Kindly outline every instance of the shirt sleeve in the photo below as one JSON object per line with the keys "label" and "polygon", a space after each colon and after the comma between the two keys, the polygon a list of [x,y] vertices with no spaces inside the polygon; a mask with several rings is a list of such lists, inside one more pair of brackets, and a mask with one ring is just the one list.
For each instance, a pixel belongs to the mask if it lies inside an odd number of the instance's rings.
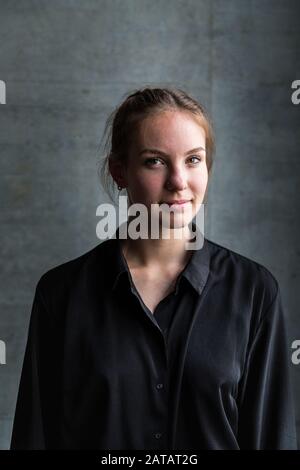
{"label": "shirt sleeve", "polygon": [[276,283],[276,295],[261,320],[249,350],[244,371],[239,388],[238,401],[239,414],[238,437],[240,448],[256,450],[267,449],[297,449],[296,431],[293,398],[289,368],[289,349],[287,339],[286,325],[278,283]]}
{"label": "shirt sleeve", "polygon": [[43,382],[47,365],[45,358],[45,352],[48,345],[47,338],[51,333],[47,329],[47,314],[39,288],[37,287],[32,307],[27,340],[16,406],[10,449],[46,449],[45,440],[43,412],[42,407],[43,401],[46,397],[42,395]]}

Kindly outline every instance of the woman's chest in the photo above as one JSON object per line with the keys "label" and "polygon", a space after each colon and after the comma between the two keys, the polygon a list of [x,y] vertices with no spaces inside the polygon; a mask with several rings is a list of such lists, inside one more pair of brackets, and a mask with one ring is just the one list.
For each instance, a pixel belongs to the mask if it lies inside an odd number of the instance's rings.
{"label": "woman's chest", "polygon": [[166,276],[162,277],[160,276],[151,278],[138,274],[133,274],[132,279],[133,283],[139,295],[144,303],[152,313],[153,313],[160,302],[168,295],[174,290],[177,276]]}

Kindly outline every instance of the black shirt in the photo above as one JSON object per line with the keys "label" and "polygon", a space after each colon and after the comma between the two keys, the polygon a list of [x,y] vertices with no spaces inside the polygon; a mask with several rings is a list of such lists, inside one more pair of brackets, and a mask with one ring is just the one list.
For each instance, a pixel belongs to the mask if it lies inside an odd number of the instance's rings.
{"label": "black shirt", "polygon": [[157,449],[166,450],[189,449],[296,449],[296,439],[294,413],[288,365],[288,350],[285,320],[277,281],[265,267],[205,238],[203,248],[193,252],[188,263],[177,279],[175,289],[158,304],[153,314],[144,303],[135,287],[117,238],[110,238],[80,257],[52,269],[42,276],[36,288],[12,434],[11,449]]}

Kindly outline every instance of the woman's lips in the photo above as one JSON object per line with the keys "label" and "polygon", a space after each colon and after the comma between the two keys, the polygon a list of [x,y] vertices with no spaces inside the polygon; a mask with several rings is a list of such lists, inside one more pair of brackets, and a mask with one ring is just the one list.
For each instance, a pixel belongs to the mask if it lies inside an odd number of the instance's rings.
{"label": "woman's lips", "polygon": [[167,202],[163,202],[169,205],[182,205],[186,204],[190,202],[190,200],[183,200],[185,201],[181,200],[183,201],[177,201]]}
{"label": "woman's lips", "polygon": [[175,209],[183,209],[188,206],[191,201],[189,200],[185,201],[181,201],[169,202],[162,202],[162,204],[167,204],[170,208]]}

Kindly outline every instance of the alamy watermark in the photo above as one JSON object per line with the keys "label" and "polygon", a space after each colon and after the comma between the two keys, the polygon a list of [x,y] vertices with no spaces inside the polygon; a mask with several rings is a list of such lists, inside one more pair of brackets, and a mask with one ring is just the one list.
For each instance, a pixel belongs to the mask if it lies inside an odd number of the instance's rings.
{"label": "alamy watermark", "polygon": [[294,365],[299,365],[300,363],[300,340],[294,340],[292,343],[291,348],[295,351],[292,353],[291,360]]}
{"label": "alamy watermark", "polygon": [[291,97],[291,100],[294,105],[296,105],[300,104],[300,80],[294,80],[292,83],[291,88],[296,90],[292,93]]}
{"label": "alamy watermark", "polygon": [[[96,227],[96,234],[99,239],[103,240],[113,237],[118,227],[120,239],[130,238],[135,240],[139,238],[146,239],[181,239],[184,235],[184,230],[176,225],[176,220],[181,219],[183,216],[187,220],[193,220],[193,214],[191,201],[181,204],[176,204],[170,205],[166,203],[159,204],[155,203],[151,204],[150,213],[148,208],[145,204],[139,203],[131,204],[128,209],[127,196],[119,196],[118,213],[118,218],[115,206],[109,203],[103,203],[98,206],[96,210],[96,215],[102,217]],[[192,238],[184,241],[186,250],[197,250],[202,248],[204,240],[204,204],[201,204],[197,213],[194,217],[195,231],[190,221],[188,224]],[[128,228],[125,223],[129,217],[134,217],[128,223]],[[172,221],[172,213],[173,215],[173,224]]]}
{"label": "alamy watermark", "polygon": [[6,364],[6,343],[2,340],[0,340],[0,365]]}
{"label": "alamy watermark", "polygon": [[[0,340],[0,365],[6,364],[6,343],[2,340]],[[0,104],[6,104],[6,85],[4,81],[2,80],[0,80]]]}
{"label": "alamy watermark", "polygon": [[6,85],[4,81],[2,80],[0,80],[0,104],[6,104]]}

